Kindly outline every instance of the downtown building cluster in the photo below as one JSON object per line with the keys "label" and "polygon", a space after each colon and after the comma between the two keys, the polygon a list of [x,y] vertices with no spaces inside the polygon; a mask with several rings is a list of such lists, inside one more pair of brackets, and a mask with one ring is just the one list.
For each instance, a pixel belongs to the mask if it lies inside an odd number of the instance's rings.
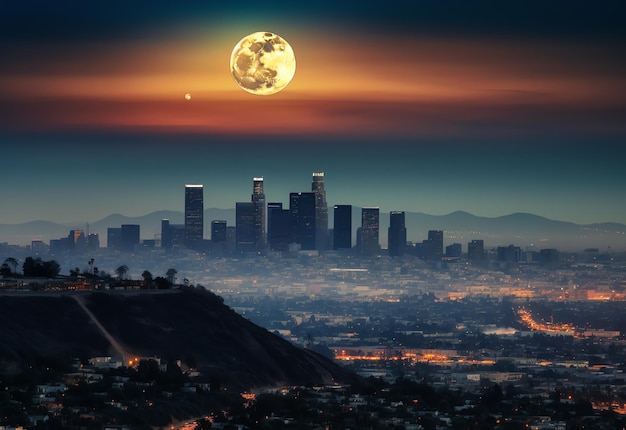
{"label": "downtown building cluster", "polygon": [[[359,255],[372,256],[381,253],[380,234],[380,208],[376,206],[361,207],[361,224],[356,229],[356,237],[353,238],[353,207],[349,204],[333,205],[333,227],[329,228],[329,209],[325,192],[324,172],[313,172],[310,191],[289,193],[288,208],[281,202],[267,202],[264,191],[264,181],[262,177],[254,177],[251,197],[249,201],[235,203],[235,226],[228,226],[226,220],[210,220],[210,239],[204,239],[204,228],[203,185],[185,185],[185,203],[184,224],[174,224],[166,219],[162,220],[160,247],[167,249],[184,247],[201,251],[214,250],[241,253],[260,253],[268,250],[281,252],[294,251],[351,251]],[[427,259],[440,258],[444,256],[461,257],[461,244],[452,244],[444,250],[442,230],[432,230],[428,232],[428,239],[415,245],[407,244],[407,231],[405,223],[405,211],[391,211],[388,233],[387,253],[393,257],[401,257],[408,251]],[[483,253],[481,241],[472,241],[474,254]],[[109,247],[128,242],[114,236],[112,241],[109,233]],[[139,240],[135,234],[134,239],[138,246]]]}
{"label": "downtown building cluster", "polygon": [[[263,177],[254,177],[250,200],[235,203],[235,225],[229,225],[226,219],[215,219],[210,221],[210,232],[205,233],[204,186],[200,184],[185,184],[184,189],[184,220],[182,224],[173,223],[168,219],[161,220],[160,235],[155,235],[154,239],[140,239],[140,224],[128,224],[107,228],[107,249],[124,252],[133,252],[141,248],[186,249],[223,255],[274,252],[314,252],[337,251],[363,256],[388,255],[392,257],[401,257],[408,253],[427,261],[458,260],[464,255],[462,243],[452,243],[444,247],[444,230],[428,230],[426,239],[415,244],[408,241],[404,211],[389,211],[386,249],[380,238],[380,208],[376,206],[361,206],[360,226],[352,226],[359,218],[353,216],[353,206],[349,204],[338,204],[328,207],[323,172],[313,172],[310,191],[289,193],[288,207],[281,202],[266,201]],[[467,261],[478,264],[486,263],[488,259],[513,263],[527,261],[540,262],[550,264],[559,260],[559,252],[555,249],[543,249],[538,253],[526,253],[518,246],[498,246],[495,255],[489,256],[482,239],[472,239],[466,245]],[[55,254],[70,251],[78,253],[97,250],[100,246],[98,234],[91,234],[87,231],[71,230],[68,236],[50,241],[50,253]],[[33,241],[31,249],[41,253],[45,252],[45,245],[40,241]],[[333,211],[333,225],[329,227],[329,208]]]}
{"label": "downtown building cluster", "polygon": [[[380,212],[378,207],[362,207],[362,225],[357,229],[356,246],[353,246],[352,205],[334,205],[334,226],[329,230],[328,209],[324,180],[324,172],[313,172],[310,192],[290,192],[288,207],[284,207],[283,202],[267,202],[264,192],[264,181],[262,177],[254,177],[251,197],[249,201],[235,203],[235,226],[228,226],[226,220],[211,220],[210,239],[205,241],[203,230],[203,185],[185,185],[185,207],[184,224],[172,224],[167,220],[162,220],[161,233],[161,248],[183,247],[199,250],[217,249],[225,251],[243,253],[271,251],[318,251],[355,249],[361,255],[373,255],[379,252],[379,222]],[[403,212],[392,212],[394,219],[398,219],[390,229],[395,230],[392,255],[402,255],[406,244],[406,231]]]}

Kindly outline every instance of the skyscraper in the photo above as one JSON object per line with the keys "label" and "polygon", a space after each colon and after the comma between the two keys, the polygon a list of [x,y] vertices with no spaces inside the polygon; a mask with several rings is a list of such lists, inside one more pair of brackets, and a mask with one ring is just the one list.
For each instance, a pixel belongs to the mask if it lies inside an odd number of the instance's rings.
{"label": "skyscraper", "polygon": [[170,249],[172,246],[172,237],[170,227],[170,220],[168,219],[163,219],[161,222],[161,247],[165,249]]}
{"label": "skyscraper", "polygon": [[360,231],[360,250],[362,255],[375,255],[379,249],[379,207],[362,207],[362,223]]}
{"label": "skyscraper", "polygon": [[122,224],[121,227],[121,251],[133,252],[140,242],[140,225],[132,224]]}
{"label": "skyscraper", "polygon": [[447,246],[446,247],[446,254],[445,252],[446,257],[453,258],[457,258],[461,257],[462,251],[462,245],[459,243],[454,243]]}
{"label": "skyscraper", "polygon": [[315,234],[316,230],[315,225],[315,207],[316,197],[314,192],[299,192],[297,193],[290,193],[290,205],[289,210],[290,218],[290,237],[291,241],[300,244],[302,250],[311,250],[315,249]]}
{"label": "skyscraper", "polygon": [[468,261],[471,263],[480,264],[485,260],[484,245],[483,240],[476,239],[468,242]]}
{"label": "skyscraper", "polygon": [[390,222],[388,230],[388,251],[390,256],[404,256],[406,249],[406,241],[407,231],[405,225],[405,212],[401,211],[390,211]]}
{"label": "skyscraper", "polygon": [[278,251],[287,251],[289,242],[290,224],[289,219],[289,210],[283,208],[283,203],[267,203],[267,217],[268,221],[267,226],[267,241],[270,249]]}
{"label": "skyscraper", "polygon": [[444,232],[441,230],[428,230],[428,239],[430,246],[428,259],[441,259],[443,255],[444,245],[443,247],[444,236]]}
{"label": "skyscraper", "polygon": [[204,210],[203,199],[203,185],[185,185],[185,238],[186,246],[193,248],[199,246],[203,239],[203,214]]}
{"label": "skyscraper", "polygon": [[315,194],[315,223],[316,227],[315,238],[315,247],[319,250],[326,250],[328,247],[328,207],[326,197],[324,182],[324,172],[313,172],[311,191]]}
{"label": "skyscraper", "polygon": [[226,242],[227,230],[227,220],[212,220],[211,223],[211,241],[217,243]]}
{"label": "skyscraper", "polygon": [[71,251],[84,252],[86,245],[86,239],[85,234],[83,230],[70,230],[68,237],[68,249]]}
{"label": "skyscraper", "polygon": [[122,245],[121,238],[122,234],[121,227],[108,227],[107,230],[107,248],[116,250],[120,250]]}
{"label": "skyscraper", "polygon": [[340,249],[350,249],[352,246],[352,205],[334,205],[334,220],[333,249],[337,250]]}
{"label": "skyscraper", "polygon": [[236,232],[235,247],[237,252],[256,252],[255,231],[255,210],[253,202],[236,202]]}
{"label": "skyscraper", "polygon": [[266,236],[266,219],[265,196],[263,188],[264,182],[263,177],[255,177],[253,180],[253,193],[251,197],[253,205],[254,217],[254,241],[257,252],[265,248]]}

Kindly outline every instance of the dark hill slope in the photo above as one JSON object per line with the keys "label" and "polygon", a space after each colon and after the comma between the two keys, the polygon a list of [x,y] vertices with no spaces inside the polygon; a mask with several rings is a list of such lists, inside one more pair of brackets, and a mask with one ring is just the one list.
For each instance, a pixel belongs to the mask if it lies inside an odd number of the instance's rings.
{"label": "dark hill slope", "polygon": [[[243,388],[328,383],[333,381],[351,383],[357,380],[354,375],[335,363],[313,352],[299,348],[247,320],[223,304],[220,297],[203,290],[184,289],[165,293],[140,293],[130,294],[97,292],[81,294],[80,298],[104,328],[128,353],[138,356],[157,356],[165,358],[193,359],[204,374],[222,379],[229,387]],[[79,306],[77,301],[68,294],[59,296],[26,296],[18,297],[0,296],[0,354],[10,360],[23,359],[34,355],[61,354],[69,356],[85,356],[108,355],[116,353],[99,328]]]}
{"label": "dark hill slope", "polygon": [[57,295],[30,294],[26,295],[0,295],[0,360],[4,365],[27,364],[34,358],[41,356],[87,357],[94,354],[105,355],[111,354],[109,343],[89,322],[86,314],[69,295]]}

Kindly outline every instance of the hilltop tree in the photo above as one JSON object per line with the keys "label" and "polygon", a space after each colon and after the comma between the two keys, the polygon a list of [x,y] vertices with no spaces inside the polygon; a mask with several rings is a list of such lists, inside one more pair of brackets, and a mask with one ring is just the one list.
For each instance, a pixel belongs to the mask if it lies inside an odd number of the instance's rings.
{"label": "hilltop tree", "polygon": [[147,288],[151,288],[152,286],[153,280],[153,276],[151,272],[147,270],[144,270],[142,274],[142,277],[144,281],[144,286]]}
{"label": "hilltop tree", "polygon": [[16,274],[18,263],[16,259],[12,257],[7,257],[4,261],[0,269],[0,273],[4,276],[9,276],[12,274]]}
{"label": "hilltop tree", "polygon": [[127,265],[122,265],[115,269],[115,271],[119,279],[122,280],[126,279],[127,274],[129,269]]}
{"label": "hilltop tree", "polygon": [[166,273],[166,277],[170,284],[173,285],[174,285],[176,278],[177,270],[173,268],[169,268]]}
{"label": "hilltop tree", "polygon": [[53,278],[57,276],[60,271],[60,267],[59,263],[54,260],[46,261],[42,261],[40,257],[34,259],[31,257],[27,257],[23,264],[23,273],[25,277],[38,277]]}
{"label": "hilltop tree", "polygon": [[95,260],[94,258],[90,258],[88,261],[88,269],[87,273],[90,275],[95,275],[96,271],[97,273],[97,269],[98,268],[94,267]]}
{"label": "hilltop tree", "polygon": [[169,289],[173,286],[172,285],[169,281],[169,280],[161,276],[157,276],[154,280],[154,284],[157,290],[158,289]]}
{"label": "hilltop tree", "polygon": [[0,275],[4,276],[2,277],[7,277],[11,275],[11,270],[8,265],[7,263],[3,263],[1,267],[0,268]]}

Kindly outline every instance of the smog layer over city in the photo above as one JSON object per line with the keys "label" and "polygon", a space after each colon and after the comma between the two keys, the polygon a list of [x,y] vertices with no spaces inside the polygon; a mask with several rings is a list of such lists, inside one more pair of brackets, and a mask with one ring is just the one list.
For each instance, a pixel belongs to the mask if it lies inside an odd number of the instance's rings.
{"label": "smog layer over city", "polygon": [[114,0],[104,3],[27,1],[0,4],[0,132],[2,199],[0,207],[0,430],[35,429],[559,429],[626,429],[626,169],[625,6],[618,2],[486,2],[342,3],[162,2],[144,5]]}

